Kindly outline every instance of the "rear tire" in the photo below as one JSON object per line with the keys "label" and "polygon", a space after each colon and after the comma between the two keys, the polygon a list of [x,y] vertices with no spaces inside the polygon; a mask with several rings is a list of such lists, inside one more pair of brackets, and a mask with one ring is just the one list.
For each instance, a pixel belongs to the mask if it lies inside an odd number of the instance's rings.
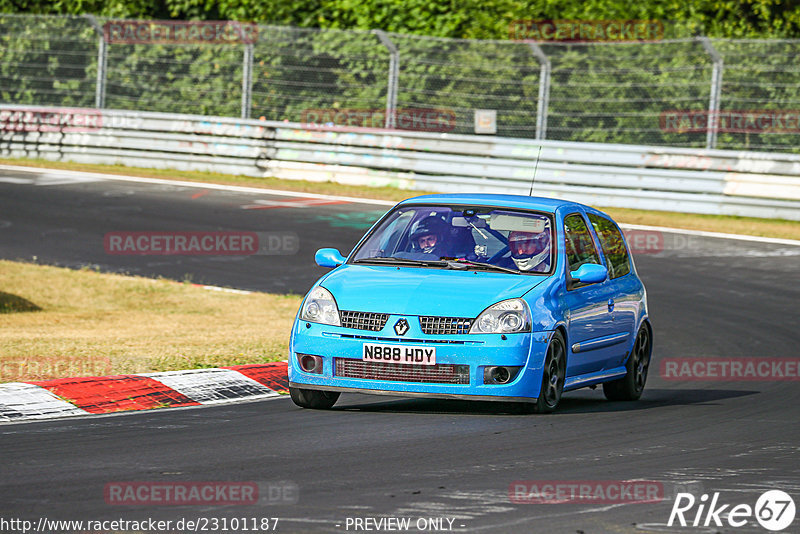
{"label": "rear tire", "polygon": [[340,396],[339,392],[324,391],[304,389],[290,387],[289,390],[291,398],[296,405],[303,408],[316,409],[330,409],[336,402]]}
{"label": "rear tire", "polygon": [[528,409],[538,414],[551,413],[557,408],[562,396],[566,373],[566,346],[562,333],[557,330],[553,335],[548,346],[543,369],[542,382],[539,396],[536,402],[529,405]]}
{"label": "rear tire", "polygon": [[645,386],[652,353],[652,341],[650,331],[647,325],[643,324],[640,328],[630,356],[626,365],[627,373],[623,378],[609,382],[603,384],[604,396],[611,401],[629,401],[638,400],[641,396]]}

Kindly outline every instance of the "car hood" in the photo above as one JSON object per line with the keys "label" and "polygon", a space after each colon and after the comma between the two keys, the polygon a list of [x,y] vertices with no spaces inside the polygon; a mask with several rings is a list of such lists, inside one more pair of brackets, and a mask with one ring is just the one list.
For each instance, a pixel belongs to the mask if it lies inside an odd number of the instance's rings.
{"label": "car hood", "polygon": [[459,317],[476,317],[487,307],[501,300],[519,297],[545,280],[546,276],[520,275],[482,271],[386,266],[354,265],[345,264],[328,274],[319,284],[332,293],[340,310],[374,312],[401,315],[429,315]]}

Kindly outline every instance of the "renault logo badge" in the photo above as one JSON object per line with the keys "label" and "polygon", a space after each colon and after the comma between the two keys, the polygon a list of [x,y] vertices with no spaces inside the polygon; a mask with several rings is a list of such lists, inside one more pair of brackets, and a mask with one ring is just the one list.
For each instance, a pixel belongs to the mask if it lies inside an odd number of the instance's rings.
{"label": "renault logo badge", "polygon": [[394,326],[394,330],[398,336],[403,336],[409,329],[409,325],[406,319],[399,319]]}

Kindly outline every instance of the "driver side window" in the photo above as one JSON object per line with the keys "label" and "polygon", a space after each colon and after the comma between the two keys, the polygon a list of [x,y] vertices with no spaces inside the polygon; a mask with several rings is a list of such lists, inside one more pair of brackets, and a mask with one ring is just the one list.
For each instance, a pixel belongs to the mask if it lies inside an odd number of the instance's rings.
{"label": "driver side window", "polygon": [[398,211],[393,219],[386,223],[387,229],[378,236],[371,237],[368,245],[378,245],[365,247],[367,253],[367,257],[379,257],[394,256],[401,248],[401,238],[406,234],[415,214],[414,210]]}
{"label": "driver side window", "polygon": [[589,230],[583,218],[580,214],[571,214],[564,219],[564,228],[566,255],[569,271],[577,270],[582,264],[591,263],[601,264],[599,257]]}

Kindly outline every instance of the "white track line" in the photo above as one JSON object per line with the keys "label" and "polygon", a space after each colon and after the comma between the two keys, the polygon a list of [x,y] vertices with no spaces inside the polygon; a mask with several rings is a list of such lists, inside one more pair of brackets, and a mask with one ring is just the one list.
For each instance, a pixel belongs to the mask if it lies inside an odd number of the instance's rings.
{"label": "white track line", "polygon": [[0,171],[5,170],[18,172],[45,173],[56,173],[70,176],[92,178],[99,180],[108,180],[155,184],[162,185],[180,186],[227,191],[304,198],[310,198],[386,206],[394,206],[397,202],[373,199],[329,195],[292,191],[288,191],[242,186],[227,185],[210,183],[151,178],[109,174],[95,173],[44,168],[4,165],[0,165]]}
{"label": "white track line", "polygon": [[[179,186],[247,193],[262,194],[291,197],[320,199],[385,206],[394,206],[397,202],[381,200],[280,190],[199,182],[195,182],[105,174],[44,168],[6,165],[0,165],[0,171],[4,170],[20,172],[43,173],[41,172],[58,173],[80,177],[88,177],[97,179]],[[800,246],[800,241],[785,239],[692,230],[667,227],[652,226],[629,224],[620,224],[620,227],[627,229],[657,231],[714,238],[728,239],[795,246]]]}
{"label": "white track line", "polygon": [[210,285],[192,284],[192,287],[197,287],[206,290],[228,293],[234,294],[247,295],[255,293],[254,291],[239,289],[230,288]]}
{"label": "white track line", "polygon": [[800,241],[787,239],[745,235],[714,232],[663,227],[620,223],[619,226],[624,229],[653,231],[657,231],[705,237],[765,243],[795,246],[800,246]]}

